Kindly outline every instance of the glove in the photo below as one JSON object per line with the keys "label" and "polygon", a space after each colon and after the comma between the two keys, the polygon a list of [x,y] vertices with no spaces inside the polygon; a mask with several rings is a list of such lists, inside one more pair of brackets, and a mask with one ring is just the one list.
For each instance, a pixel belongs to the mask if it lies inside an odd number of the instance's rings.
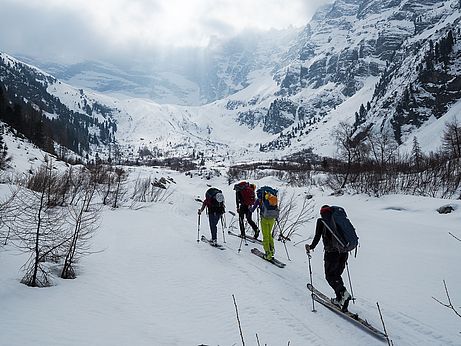
{"label": "glove", "polygon": [[312,250],[313,252],[314,248],[311,248],[311,245],[307,244],[305,244],[306,253],[308,253]]}
{"label": "glove", "polygon": [[201,211],[202,212],[199,208],[198,210],[198,215],[201,215]]}

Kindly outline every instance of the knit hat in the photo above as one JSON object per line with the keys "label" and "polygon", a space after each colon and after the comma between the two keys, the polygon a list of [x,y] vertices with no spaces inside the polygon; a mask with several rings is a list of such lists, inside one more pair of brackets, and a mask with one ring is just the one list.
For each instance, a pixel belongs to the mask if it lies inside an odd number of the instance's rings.
{"label": "knit hat", "polygon": [[320,210],[320,214],[323,215],[321,214],[326,214],[331,213],[331,209],[330,206],[326,205],[323,205]]}

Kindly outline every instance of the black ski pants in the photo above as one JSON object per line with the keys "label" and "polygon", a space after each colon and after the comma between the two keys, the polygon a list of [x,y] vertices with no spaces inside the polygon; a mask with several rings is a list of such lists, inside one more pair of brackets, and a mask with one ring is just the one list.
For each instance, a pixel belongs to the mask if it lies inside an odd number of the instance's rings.
{"label": "black ski pants", "polygon": [[345,268],[346,263],[348,258],[348,253],[332,252],[324,252],[324,267],[326,280],[333,289],[335,291],[336,297],[339,300],[346,289],[341,276]]}
{"label": "black ski pants", "polygon": [[242,205],[240,205],[239,210],[239,224],[240,228],[241,236],[246,236],[245,231],[244,218],[246,218],[248,223],[252,228],[255,233],[257,233],[258,229],[257,225],[255,223],[252,219],[252,214],[248,206]]}

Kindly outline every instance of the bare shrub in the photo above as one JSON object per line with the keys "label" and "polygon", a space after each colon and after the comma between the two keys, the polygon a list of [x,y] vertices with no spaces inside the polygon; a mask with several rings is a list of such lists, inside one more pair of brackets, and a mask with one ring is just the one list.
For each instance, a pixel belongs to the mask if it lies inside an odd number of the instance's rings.
{"label": "bare shrub", "polygon": [[126,184],[128,176],[128,172],[123,169],[124,168],[118,167],[114,169],[114,188],[112,192],[112,207],[116,209],[119,205],[119,203],[127,193],[127,189]]}
{"label": "bare shrub", "polygon": [[[74,265],[80,256],[87,253],[90,238],[98,226],[99,211],[91,202],[94,192],[88,172],[82,169],[75,173],[71,168],[63,174],[59,174],[54,171],[50,160],[27,179],[23,184],[34,189],[21,186],[16,187],[8,200],[0,205],[1,229],[0,237],[4,241],[8,240],[23,253],[29,254],[29,258],[23,267],[25,274],[20,282],[33,287],[45,287],[52,284],[50,277],[54,269],[62,265],[61,277],[66,278],[75,277]],[[83,177],[76,177],[80,173]],[[7,229],[8,233],[4,236]]]}
{"label": "bare shrub", "polygon": [[88,189],[80,199],[76,205],[70,205],[68,208],[68,225],[67,232],[69,235],[65,238],[69,240],[63,245],[65,258],[62,266],[62,270],[60,276],[65,279],[72,279],[76,277],[74,266],[81,257],[90,253],[90,240],[99,226],[100,211],[101,209],[91,202],[93,195]]}
{"label": "bare shrub", "polygon": [[[279,204],[280,206],[280,212],[278,220],[279,232],[279,240],[291,240],[303,226],[314,218],[314,208],[311,195],[307,194],[301,197],[303,199],[301,204],[299,204],[298,198],[300,198],[293,193],[288,197],[285,191],[280,194]],[[275,227],[273,231],[273,237],[276,233]]]}
{"label": "bare shrub", "polygon": [[154,179],[150,177],[142,178],[138,177],[135,181],[133,191],[131,196],[132,202],[130,208],[135,209],[140,208],[139,203],[154,203],[167,201],[171,196],[173,192],[171,188],[171,180],[163,178],[159,179],[160,180]]}
{"label": "bare shrub", "polygon": [[7,213],[12,216],[8,221],[7,225],[12,233],[12,238],[15,246],[22,252],[30,254],[29,259],[23,267],[25,274],[21,282],[29,286],[36,287],[45,287],[51,284],[49,277],[50,270],[46,263],[48,260],[57,261],[60,259],[60,249],[67,240],[65,237],[65,221],[66,209],[47,204],[47,185],[44,183],[42,191],[39,192],[21,188],[14,193],[14,198],[9,201]]}

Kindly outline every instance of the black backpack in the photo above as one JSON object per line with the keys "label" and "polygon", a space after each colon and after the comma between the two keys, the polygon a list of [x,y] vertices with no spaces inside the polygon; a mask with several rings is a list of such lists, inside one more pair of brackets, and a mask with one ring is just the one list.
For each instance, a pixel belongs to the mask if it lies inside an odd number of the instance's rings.
{"label": "black backpack", "polygon": [[[222,191],[216,188],[211,188],[207,190],[205,195],[206,199],[210,201],[210,203],[208,206],[208,211],[211,212],[215,213],[224,214],[225,212],[224,195],[223,197]],[[217,200],[218,193],[220,195]]]}
{"label": "black backpack", "polygon": [[358,237],[354,227],[348,218],[346,212],[342,207],[336,206],[331,206],[331,219],[325,219],[322,217],[323,222],[336,240],[337,240],[338,248],[341,252],[348,252],[354,250],[358,245]]}

